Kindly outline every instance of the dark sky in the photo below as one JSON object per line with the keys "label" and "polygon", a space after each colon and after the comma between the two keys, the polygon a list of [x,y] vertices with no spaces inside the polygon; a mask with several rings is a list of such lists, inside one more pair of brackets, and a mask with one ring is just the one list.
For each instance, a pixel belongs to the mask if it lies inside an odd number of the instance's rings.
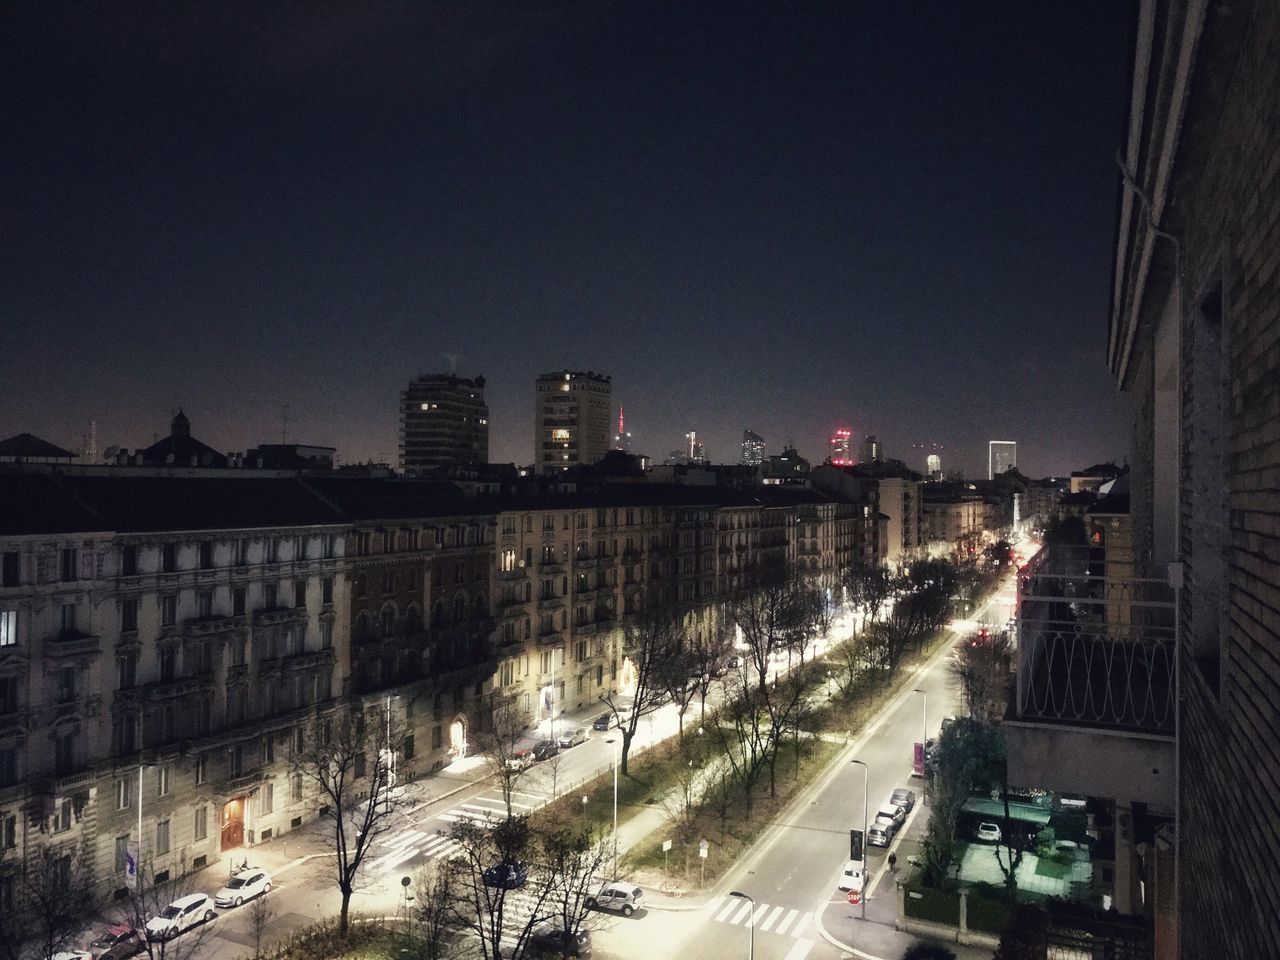
{"label": "dark sky", "polygon": [[744,426],[819,460],[834,426],[878,434],[888,453],[923,466],[914,444],[942,443],[944,464],[984,473],[986,439],[1017,439],[1023,470],[1038,476],[1124,455],[1118,403],[1103,362],[1119,142],[1129,59],[1128,4],[588,3],[34,4],[0,13],[0,437],[26,429],[74,449],[95,417],[100,444],[147,445],[181,403],[200,438],[225,451],[279,440],[281,407],[290,404],[290,440],[335,445],[344,459],[395,458],[398,390],[417,372],[448,370],[489,378],[493,460],[531,459],[534,376],[566,366],[610,373],[640,450],[661,458],[696,427],[713,459],[734,459]]}

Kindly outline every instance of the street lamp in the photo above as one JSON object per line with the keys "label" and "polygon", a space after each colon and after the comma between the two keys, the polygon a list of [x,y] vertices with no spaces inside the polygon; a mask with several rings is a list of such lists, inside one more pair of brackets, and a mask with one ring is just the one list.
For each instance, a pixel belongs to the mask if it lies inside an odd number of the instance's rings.
{"label": "street lamp", "polygon": [[388,776],[388,791],[395,786],[395,768],[396,752],[391,742],[391,704],[394,699],[399,699],[399,694],[386,696],[385,705],[385,735],[384,748],[387,752],[388,758],[387,768]]}
{"label": "street lamp", "polygon": [[613,753],[613,876],[615,880],[618,874],[617,865],[618,852],[617,819],[618,784],[618,738],[608,738],[605,743],[614,744]]}
{"label": "street lamp", "polygon": [[922,695],[922,728],[921,749],[924,750],[927,739],[927,694],[925,690],[916,687],[912,692]]}
{"label": "street lamp", "polygon": [[869,766],[861,760],[853,759],[851,763],[861,766],[864,771],[864,798],[862,842],[863,850],[863,873],[864,887],[861,899],[861,919],[866,920],[866,900],[869,889],[867,865],[867,851],[868,801]]}
{"label": "street lamp", "polygon": [[747,925],[749,929],[749,949],[748,960],[753,960],[754,956],[754,901],[752,897],[741,891],[731,891],[729,896],[746,900],[751,904],[751,915]]}

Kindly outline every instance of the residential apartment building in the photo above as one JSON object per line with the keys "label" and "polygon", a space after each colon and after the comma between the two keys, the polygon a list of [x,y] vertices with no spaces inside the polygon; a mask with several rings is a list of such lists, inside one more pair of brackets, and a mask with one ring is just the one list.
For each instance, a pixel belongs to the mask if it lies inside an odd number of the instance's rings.
{"label": "residential apartment building", "polygon": [[534,462],[539,473],[560,472],[572,467],[590,465],[602,459],[609,450],[612,411],[611,400],[611,378],[591,372],[565,370],[538,376],[535,386],[535,429]]}
{"label": "residential apartment building", "polygon": [[883,562],[895,565],[903,563],[922,549],[922,506],[920,477],[894,461],[881,461],[847,468],[824,465],[814,469],[811,480],[816,488],[865,506],[883,521],[882,550]]}
{"label": "residential apartment building", "polygon": [[[1280,957],[1280,814],[1274,786],[1280,762],[1280,536],[1275,520],[1280,494],[1280,302],[1275,293],[1280,264],[1280,12],[1273,3],[1246,2],[1224,6],[1177,0],[1143,0],[1138,5],[1128,129],[1124,141],[1108,341],[1108,365],[1130,409],[1131,439],[1127,520],[1110,489],[1084,516],[1105,555],[1090,566],[1100,572],[1097,624],[1086,632],[1095,663],[1115,664],[1090,689],[1108,692],[1112,707],[1095,698],[1087,717],[1049,717],[1037,693],[1072,689],[1072,662],[1036,658],[1025,627],[1019,640],[1019,736],[1010,739],[1010,775],[1043,785],[1056,770],[1073,790],[1117,798],[1117,906],[1150,920],[1155,957]],[[1121,596],[1111,570],[1126,563],[1133,569],[1124,621],[1107,621]]]}
{"label": "residential apartment building", "polygon": [[487,463],[489,458],[489,414],[484,392],[485,377],[465,378],[444,374],[431,374],[417,377],[401,392],[399,428],[399,463],[402,470],[411,474],[468,464]]}

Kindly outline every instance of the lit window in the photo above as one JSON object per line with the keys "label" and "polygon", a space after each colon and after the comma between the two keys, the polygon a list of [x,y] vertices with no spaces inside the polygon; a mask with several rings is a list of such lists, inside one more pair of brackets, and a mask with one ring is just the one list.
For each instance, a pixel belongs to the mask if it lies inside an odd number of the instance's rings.
{"label": "lit window", "polygon": [[561,392],[568,392],[570,389],[569,383],[561,384]]}
{"label": "lit window", "polygon": [[428,410],[430,409],[430,405],[428,403],[424,402],[421,405],[421,410]]}
{"label": "lit window", "polygon": [[0,647],[17,645],[17,612],[12,610],[0,611]]}
{"label": "lit window", "polygon": [[558,441],[567,441],[570,437],[570,433],[568,429],[554,429],[552,432],[552,439]]}

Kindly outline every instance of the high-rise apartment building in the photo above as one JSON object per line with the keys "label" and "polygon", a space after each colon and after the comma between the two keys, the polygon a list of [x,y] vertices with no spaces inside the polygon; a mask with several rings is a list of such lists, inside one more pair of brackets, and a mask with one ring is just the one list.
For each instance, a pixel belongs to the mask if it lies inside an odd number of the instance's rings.
{"label": "high-rise apartment building", "polygon": [[487,463],[489,456],[488,409],[484,394],[485,380],[482,375],[472,379],[446,374],[420,375],[401,392],[399,444],[399,466],[409,474],[467,463]]}
{"label": "high-rise apartment building", "polygon": [[875,435],[867,435],[862,442],[860,454],[860,462],[865,463],[870,463],[877,462],[883,459],[883,453],[881,447]]}
{"label": "high-rise apartment building", "polygon": [[685,454],[689,463],[694,464],[698,464],[705,463],[706,459],[704,455],[703,444],[698,440],[696,430],[691,430],[685,436],[686,447]]}
{"label": "high-rise apartment building", "polygon": [[538,376],[536,383],[535,463],[539,472],[556,472],[575,466],[592,464],[603,458],[610,446],[612,410],[611,399],[611,378],[594,372],[564,370]]}
{"label": "high-rise apartment building", "polygon": [[849,466],[853,464],[851,449],[851,431],[846,428],[838,428],[831,437],[829,443],[829,462],[834,466]]}
{"label": "high-rise apartment building", "polygon": [[750,430],[744,430],[742,435],[740,464],[760,467],[764,459],[766,443],[763,437]]}
{"label": "high-rise apartment building", "polygon": [[1016,441],[996,441],[989,441],[989,480],[993,479],[998,475],[1016,467],[1017,463],[1016,450]]}
{"label": "high-rise apartment building", "polygon": [[940,456],[936,454],[929,454],[926,459],[927,475],[928,479],[932,481],[940,481],[942,478],[942,472]]}

